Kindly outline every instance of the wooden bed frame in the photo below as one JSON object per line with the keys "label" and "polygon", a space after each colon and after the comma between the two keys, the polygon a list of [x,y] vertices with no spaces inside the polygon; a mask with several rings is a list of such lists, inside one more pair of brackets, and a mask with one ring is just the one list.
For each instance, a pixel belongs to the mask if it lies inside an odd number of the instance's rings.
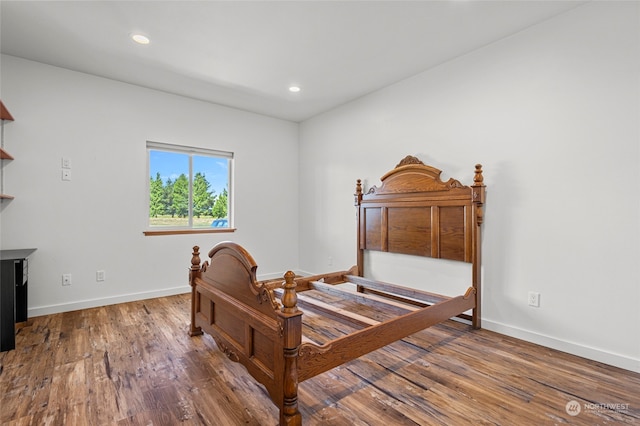
{"label": "wooden bed frame", "polygon": [[[284,281],[260,281],[256,279],[257,264],[247,250],[232,242],[218,243],[208,254],[209,260],[201,264],[199,247],[193,248],[190,272],[192,299],[190,336],[209,333],[230,360],[243,364],[251,375],[266,388],[271,398],[280,411],[280,425],[300,425],[302,420],[298,407],[298,384],[308,379],[414,333],[455,316],[470,318],[473,328],[480,328],[481,232],[485,194],[481,165],[475,165],[474,185],[464,186],[457,180],[440,181],[441,170],[425,165],[414,157],[408,156],[381,178],[382,185],[363,193],[361,181],[357,181],[355,200],[358,222],[358,244],[357,265],[347,271],[341,271],[307,277],[297,277],[291,270],[284,275]],[[462,261],[472,264],[471,284],[463,296],[449,297],[367,279],[363,275],[364,250],[374,250]],[[320,344],[303,337],[303,314],[299,305],[309,312],[320,312],[358,327],[356,331]],[[314,292],[324,292],[378,307],[384,295],[389,306],[404,312],[391,319],[380,322],[307,296]],[[343,283],[351,283],[356,290],[344,289]],[[463,315],[471,309],[472,316]]]}

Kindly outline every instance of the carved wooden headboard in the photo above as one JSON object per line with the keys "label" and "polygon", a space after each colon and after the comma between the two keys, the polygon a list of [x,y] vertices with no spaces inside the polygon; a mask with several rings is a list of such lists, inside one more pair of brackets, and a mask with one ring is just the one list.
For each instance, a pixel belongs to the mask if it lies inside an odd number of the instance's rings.
{"label": "carved wooden headboard", "polygon": [[425,164],[413,156],[406,156],[394,169],[382,176],[380,187],[374,186],[363,194],[361,179],[357,181],[355,198],[358,220],[358,274],[363,275],[363,250],[373,250],[455,260],[472,263],[479,266],[480,258],[480,227],[483,216],[482,206],[485,198],[485,186],[483,182],[482,165],[476,164],[473,186],[464,186],[455,178],[443,183],[440,178],[441,171]]}

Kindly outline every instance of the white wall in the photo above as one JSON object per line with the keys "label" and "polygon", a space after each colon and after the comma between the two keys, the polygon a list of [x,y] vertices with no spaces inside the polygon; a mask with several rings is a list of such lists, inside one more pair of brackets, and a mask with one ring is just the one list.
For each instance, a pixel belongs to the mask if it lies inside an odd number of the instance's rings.
{"label": "white wall", "polygon": [[[355,264],[355,219],[352,201],[356,178],[364,178],[368,188],[408,153],[416,156],[466,184],[471,184],[475,163],[483,163],[487,193],[483,247],[483,327],[640,372],[640,248],[640,209],[637,186],[640,181],[640,79],[640,11],[638,2],[593,2],[301,124],[300,146],[300,268],[312,272],[326,270],[331,256],[335,269]],[[400,277],[413,285],[422,285],[424,271],[410,261],[367,271],[373,278],[389,280]],[[527,307],[527,292],[541,292],[541,307]]]}
{"label": "white wall", "polygon": [[[258,274],[280,274],[298,265],[298,189],[297,185],[298,131],[297,124],[202,102],[4,55],[1,64],[2,99],[16,121],[5,123],[5,148],[16,160],[4,162],[5,191],[17,197],[1,205],[1,248],[38,247],[30,262],[29,289],[29,311],[31,316],[188,291],[188,272],[192,245],[199,245],[205,254],[217,241],[232,239],[246,247],[259,265]],[[146,140],[233,151],[235,156],[235,233],[161,236],[145,237],[146,215]],[[61,159],[64,155],[72,160],[72,182],[61,181]],[[73,285],[61,287],[62,273],[72,273]],[[95,274],[98,269],[106,271],[106,282],[96,283]]]}

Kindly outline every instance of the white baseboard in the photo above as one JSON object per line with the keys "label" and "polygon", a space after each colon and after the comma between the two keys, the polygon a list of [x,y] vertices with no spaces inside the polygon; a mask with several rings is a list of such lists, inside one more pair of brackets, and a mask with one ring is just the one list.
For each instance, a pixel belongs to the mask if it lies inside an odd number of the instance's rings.
{"label": "white baseboard", "polygon": [[573,342],[569,342],[545,335],[537,333],[482,318],[482,328],[512,337],[516,338],[578,356],[620,368],[640,373],[640,360],[630,357],[605,351],[601,349],[594,348]]}
{"label": "white baseboard", "polygon": [[189,293],[192,289],[188,286],[181,286],[172,288],[146,292],[134,293],[116,296],[72,302],[54,305],[50,305],[35,307],[28,309],[28,318],[46,315],[105,306],[114,304],[131,302],[136,301],[180,294]]}

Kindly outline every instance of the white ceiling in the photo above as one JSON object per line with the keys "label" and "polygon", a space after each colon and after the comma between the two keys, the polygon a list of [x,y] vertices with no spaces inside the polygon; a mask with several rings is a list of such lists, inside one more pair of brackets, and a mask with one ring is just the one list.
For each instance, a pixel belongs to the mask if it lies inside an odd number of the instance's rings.
{"label": "white ceiling", "polygon": [[[293,121],[301,121],[520,31],[584,3],[580,1],[491,1],[463,0],[441,1],[56,1],[2,1],[0,5],[0,32],[2,53]],[[151,43],[145,46],[138,45],[129,38],[136,31],[149,35]],[[298,93],[289,93],[288,86],[298,84],[303,89]]]}

